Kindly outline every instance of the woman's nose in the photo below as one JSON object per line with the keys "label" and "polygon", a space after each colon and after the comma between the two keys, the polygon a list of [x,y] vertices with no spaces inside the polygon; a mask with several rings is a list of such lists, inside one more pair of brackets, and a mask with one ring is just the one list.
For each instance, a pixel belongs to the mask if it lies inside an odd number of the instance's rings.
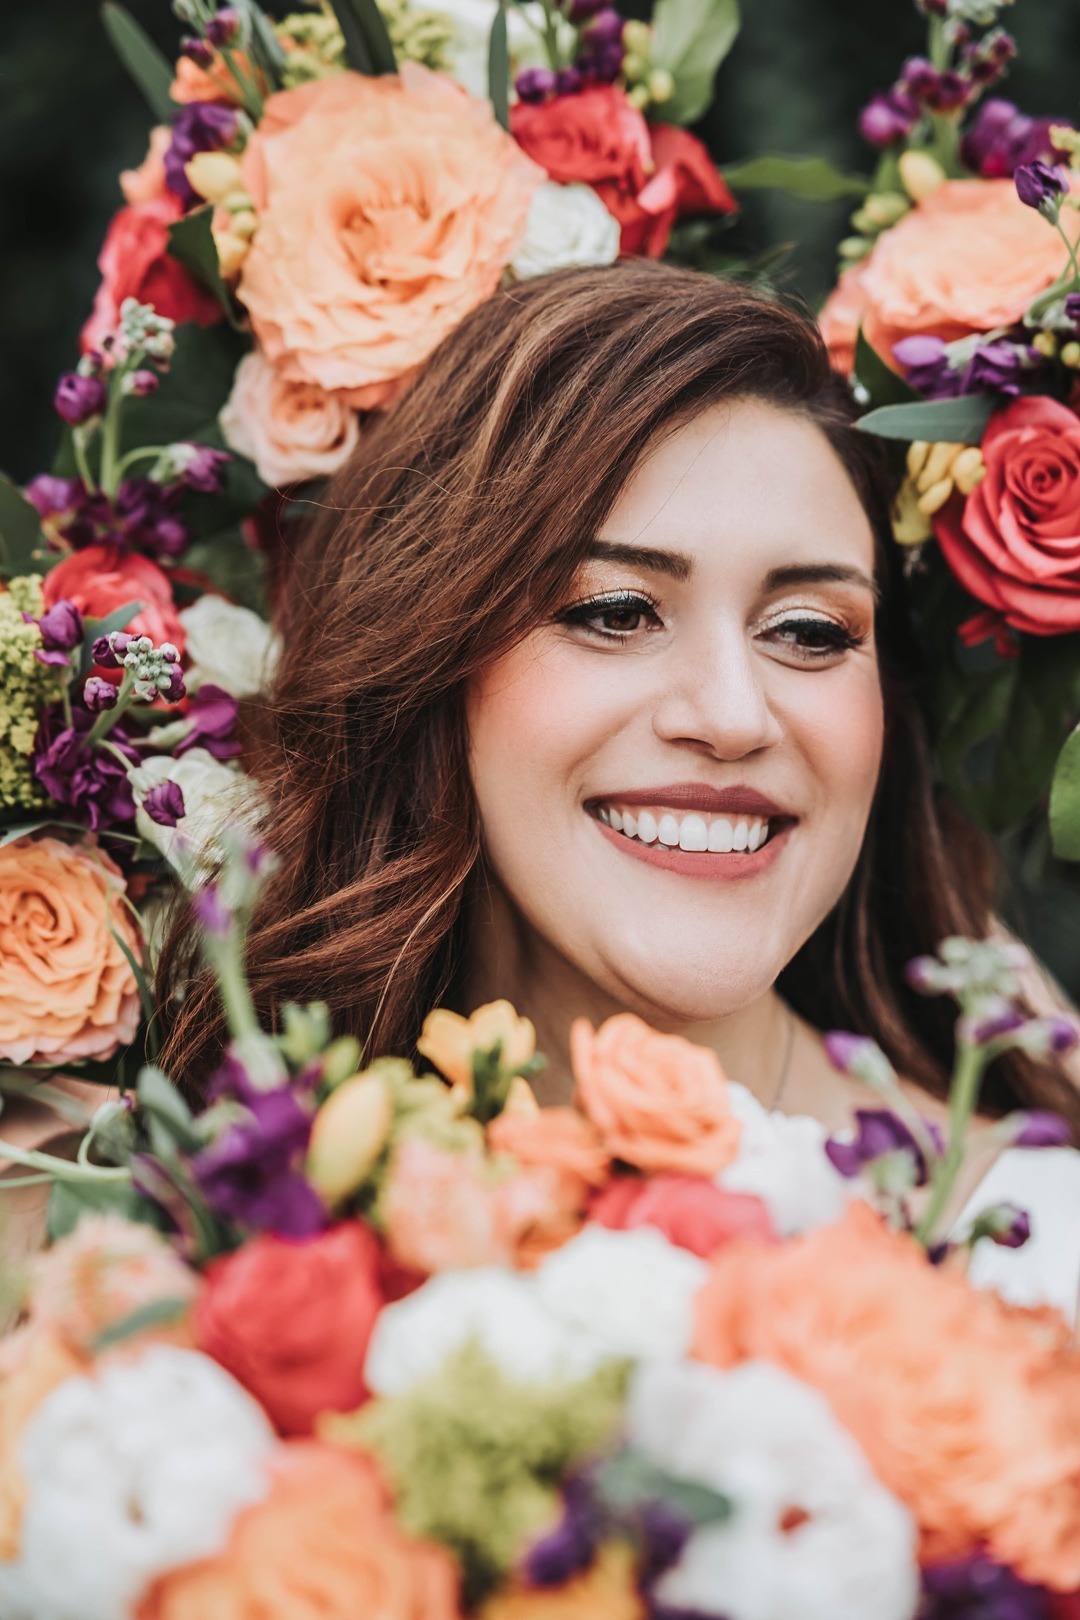
{"label": "woman's nose", "polygon": [[663,741],[686,744],[705,750],[724,760],[735,760],[777,744],[784,730],[770,703],[760,664],[742,633],[728,633],[716,638],[706,649],[685,647],[663,671],[654,709],[653,722],[655,732]]}

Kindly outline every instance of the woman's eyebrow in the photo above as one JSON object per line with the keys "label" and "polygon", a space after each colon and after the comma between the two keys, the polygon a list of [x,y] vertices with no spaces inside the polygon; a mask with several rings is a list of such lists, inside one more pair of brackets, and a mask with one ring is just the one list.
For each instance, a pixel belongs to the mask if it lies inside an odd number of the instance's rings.
{"label": "woman's eyebrow", "polygon": [[611,561],[664,574],[678,581],[685,581],[691,576],[693,565],[691,559],[684,554],[663,549],[596,539],[590,545],[588,554],[591,559]]}
{"label": "woman's eyebrow", "polygon": [[876,600],[881,596],[877,582],[863,570],[853,566],[828,563],[817,564],[792,565],[771,569],[765,578],[765,590],[770,591],[801,585],[836,583],[856,585],[868,591]]}

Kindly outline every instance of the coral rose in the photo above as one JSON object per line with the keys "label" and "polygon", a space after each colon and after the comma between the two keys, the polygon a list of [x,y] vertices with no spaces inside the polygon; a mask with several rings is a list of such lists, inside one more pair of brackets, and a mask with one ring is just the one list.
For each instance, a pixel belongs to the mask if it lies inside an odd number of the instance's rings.
{"label": "coral rose", "polygon": [[200,1346],[225,1367],[260,1401],[281,1432],[291,1435],[307,1435],[320,1411],[354,1409],[366,1396],[362,1372],[368,1341],[381,1305],[378,1245],[369,1227],[347,1221],[309,1240],[289,1240],[262,1233],[239,1250],[212,1263],[206,1274],[206,1285],[195,1314],[195,1333]]}
{"label": "coral rose", "polygon": [[67,844],[56,838],[24,836],[0,847],[0,1061],[15,1064],[41,1063],[56,1064],[108,1057],[135,1039],[141,1007],[135,977],[119,941],[138,957],[141,945],[124,901],[124,883],[119,869],[105,853],[91,845]]}
{"label": "coral rose", "polygon": [[276,487],[330,475],[346,461],[359,440],[358,417],[340,394],[329,393],[310,381],[292,376],[270,363],[258,348],[240,360],[230,395],[218,418],[228,446],[252,460],[264,483]]}
{"label": "coral rose", "polygon": [[183,213],[181,202],[170,193],[164,193],[121,208],[111,220],[97,263],[103,277],[90,316],[83,329],[80,342],[84,351],[98,346],[118,322],[120,306],[128,296],[153,307],[157,313],[178,323],[193,322],[204,327],[222,319],[223,311],[216,297],[200,284],[180,263],[168,256],[168,226]]}
{"label": "coral rose", "polygon": [[688,214],[734,211],[736,203],[701,142],[681,129],[666,125],[649,126],[621,89],[606,84],[539,103],[517,102],[511,109],[511,131],[522,147],[557,183],[590,183],[621,227],[620,252],[658,257],[665,251],[673,224]]}
{"label": "coral rose", "polygon": [[85,1371],[85,1363],[48,1331],[35,1326],[21,1329],[4,1343],[4,1363],[0,1368],[0,1562],[10,1562],[18,1556],[21,1518],[27,1495],[27,1486],[20,1460],[20,1440],[26,1424],[46,1397],[66,1379]]}
{"label": "coral rose", "polygon": [[466,314],[494,291],[525,230],[532,193],[544,176],[494,120],[490,105],[471,97],[451,80],[407,61],[397,76],[368,77],[348,71],[271,96],[243,159],[244,178],[260,220],[237,290],[269,360],[326,390],[347,390],[357,406],[380,405]]}
{"label": "coral rose", "polygon": [[391,1513],[372,1463],[362,1456],[314,1443],[291,1443],[282,1447],[273,1463],[269,1495],[239,1514],[224,1552],[159,1578],[145,1594],[136,1611],[136,1620],[209,1620],[243,1616],[267,1620],[362,1620],[458,1620],[457,1573],[453,1559],[444,1549],[405,1535]]}
{"label": "coral rose", "polygon": [[[156,645],[170,641],[183,653],[185,646],[185,632],[174,602],[171,581],[152,559],[108,545],[90,545],[61,561],[45,575],[42,594],[47,609],[62,599],[72,601],[86,619],[102,619],[131,601],[142,605],[126,627],[129,633],[149,636]],[[102,669],[99,674],[119,681],[121,673]]]}
{"label": "coral rose", "polygon": [[631,1013],[612,1016],[595,1033],[587,1020],[577,1019],[571,1029],[570,1048],[578,1102],[597,1129],[610,1155],[649,1172],[673,1170],[705,1177],[717,1173],[737,1156],[741,1127],[730,1111],[725,1077],[715,1054],[680,1037],[659,1034]]}
{"label": "coral rose", "polygon": [[955,497],[937,516],[934,529],[953,574],[972,595],[1001,613],[1012,628],[1041,636],[1080,629],[1080,421],[1072,410],[1046,396],[1020,397],[990,419],[982,444],[986,475],[965,501]]}
{"label": "coral rose", "polygon": [[853,372],[858,332],[866,309],[866,297],[863,286],[864,264],[859,263],[844,270],[819,315],[819,324],[833,367],[847,377]]}
{"label": "coral rose", "polygon": [[590,1205],[589,1219],[611,1229],[627,1230],[646,1225],[657,1227],[670,1242],[707,1259],[720,1247],[740,1237],[769,1243],[777,1241],[777,1234],[764,1202],[754,1195],[727,1191],[698,1176],[664,1175],[653,1177],[619,1176]]}
{"label": "coral rose", "polygon": [[1070,1345],[1067,1325],[1053,1313],[1024,1312],[970,1286],[960,1274],[932,1266],[911,1237],[889,1230],[866,1204],[856,1200],[839,1223],[778,1247],[739,1243],[718,1251],[698,1299],[693,1354],[720,1368],[756,1358],[776,1363],[823,1393],[846,1428],[856,1437],[880,1480],[909,1507],[921,1529],[923,1562],[961,1558],[982,1549],[1029,1581],[1067,1592],[1080,1585],[1080,1349]]}
{"label": "coral rose", "polygon": [[525,1165],[549,1167],[571,1175],[592,1186],[603,1186],[610,1170],[610,1157],[591,1122],[575,1109],[568,1107],[550,1107],[536,1112],[504,1111],[487,1125],[487,1143],[492,1152],[509,1154]]}
{"label": "coral rose", "polygon": [[[1056,280],[1067,265],[1064,244],[1049,223],[1036,211],[1020,203],[1012,180],[955,180],[945,182],[881,236],[860,270],[857,286],[849,284],[846,291],[863,298],[861,321],[868,340],[885,359],[890,359],[895,342],[912,335],[932,334],[946,341],[1012,324],[1023,316],[1031,300]],[[1080,234],[1080,221],[1066,209],[1061,222],[1074,238]]]}

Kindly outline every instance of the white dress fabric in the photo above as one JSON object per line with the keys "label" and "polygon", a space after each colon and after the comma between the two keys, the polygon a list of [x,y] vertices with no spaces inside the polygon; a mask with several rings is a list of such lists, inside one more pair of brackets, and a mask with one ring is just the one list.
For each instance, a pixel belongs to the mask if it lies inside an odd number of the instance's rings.
{"label": "white dress fabric", "polygon": [[1007,1149],[995,1162],[967,1204],[956,1229],[962,1232],[978,1212],[1007,1200],[1029,1213],[1032,1237],[1020,1249],[1007,1249],[985,1240],[976,1246],[968,1276],[976,1286],[996,1289],[1007,1301],[1024,1306],[1053,1305],[1071,1322],[1076,1321],[1080,1302],[1080,1152],[1065,1147],[1048,1149]]}

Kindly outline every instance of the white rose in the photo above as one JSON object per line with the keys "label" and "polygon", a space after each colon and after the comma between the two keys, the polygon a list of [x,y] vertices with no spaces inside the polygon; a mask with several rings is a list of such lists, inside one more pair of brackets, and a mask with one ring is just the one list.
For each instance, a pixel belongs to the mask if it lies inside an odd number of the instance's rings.
{"label": "white rose", "polygon": [[655,1228],[645,1227],[630,1231],[612,1231],[593,1224],[545,1259],[534,1275],[540,1300],[582,1344],[593,1343],[597,1362],[612,1357],[649,1358],[676,1358],[687,1354],[693,1334],[694,1299],[709,1269],[702,1259],[670,1243]]}
{"label": "white rose", "polygon": [[269,625],[254,611],[212,594],[206,594],[179,615],[185,632],[187,657],[192,667],[184,678],[191,691],[205,684],[217,685],[238,699],[253,696],[264,688],[272,677],[280,650],[279,640]]}
{"label": "white rose", "polygon": [[230,396],[219,414],[219,425],[229,447],[252,460],[263,482],[274,488],[332,474],[348,459],[359,438],[358,415],[339,393],[328,392],[306,379],[291,377],[272,364],[258,347],[240,360]]}
{"label": "white rose", "polygon": [[[136,827],[141,837],[154,846],[176,867],[185,853],[199,866],[213,865],[220,856],[220,834],[224,827],[239,820],[253,826],[257,823],[260,801],[258,791],[250,778],[216,759],[204,748],[192,748],[180,756],[153,755],[144,759],[128,773],[136,804]],[[169,779],[181,788],[186,812],[174,828],[155,823],[142,806],[146,794],[154,787]]]}
{"label": "white rose", "polygon": [[820,1122],[807,1116],[768,1112],[744,1086],[729,1082],[729,1106],[743,1127],[737,1159],[716,1177],[717,1184],[730,1191],[753,1194],[764,1200],[777,1230],[786,1237],[837,1221],[857,1189],[836,1171],[823,1150],[829,1133]]}
{"label": "white rose", "polygon": [[[455,32],[449,54],[449,73],[474,96],[487,99],[489,94],[488,56],[491,31],[499,0],[441,0],[434,10],[449,19]],[[513,73],[531,66],[547,66],[547,57],[543,43],[544,13],[541,5],[532,0],[529,4],[507,6],[508,49]],[[563,60],[569,60],[575,32],[564,16],[558,16],[557,23]]]}
{"label": "white rose", "polygon": [[160,1345],[150,1348],[136,1361],[117,1361],[92,1376],[68,1378],[43,1401],[24,1430],[20,1455],[28,1493],[22,1521],[19,1559],[0,1568],[0,1613],[32,1616],[34,1620],[126,1620],[147,1585],[164,1572],[216,1554],[226,1545],[236,1513],[265,1496],[275,1435],[262,1409],[216,1362],[198,1352]]}
{"label": "white rose", "polygon": [[405,1298],[384,1308],[377,1320],[365,1361],[364,1380],[377,1395],[396,1395],[437,1372],[454,1352],[473,1339],[510,1380],[524,1381],[584,1377],[599,1361],[591,1347],[575,1344],[573,1335],[539,1301],[532,1280],[499,1266],[441,1272]]}
{"label": "white rose", "polygon": [[654,1591],[662,1604],[736,1620],[912,1620],[919,1594],[915,1525],[908,1511],[879,1483],[853,1438],[839,1425],[823,1396],[780,1369],[752,1361],[728,1372],[691,1362],[639,1367],[632,1380],[627,1411],[628,1440],[652,1462],[677,1477],[705,1485],[731,1500],[733,1511],[728,1519],[696,1529],[675,1566],[660,1578]]}
{"label": "white rose", "polygon": [[524,238],[511,261],[510,269],[518,279],[526,279],[569,266],[602,265],[613,262],[619,256],[620,226],[592,188],[583,184],[561,184],[547,180],[533,192]]}

